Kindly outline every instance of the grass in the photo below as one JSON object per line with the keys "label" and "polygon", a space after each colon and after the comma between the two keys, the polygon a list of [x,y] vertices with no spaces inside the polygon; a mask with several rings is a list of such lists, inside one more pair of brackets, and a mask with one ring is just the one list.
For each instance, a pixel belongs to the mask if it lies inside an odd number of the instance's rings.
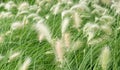
{"label": "grass", "polygon": [[[0,54],[4,56],[3,59],[0,60],[0,70],[18,70],[20,66],[25,60],[28,56],[29,57],[31,58],[31,62],[29,67],[28,70],[103,70],[99,61],[100,60],[99,56],[100,57],[102,51],[105,46],[109,46],[110,50],[110,55],[109,59],[111,59],[108,65],[107,66],[108,68],[104,70],[120,70],[120,56],[119,58],[120,50],[120,46],[119,41],[120,43],[120,36],[119,38],[120,32],[120,30],[117,30],[118,27],[119,29],[120,24],[119,19],[120,17],[118,13],[116,16],[116,12],[115,10],[110,8],[112,6],[110,5],[98,4],[102,7],[108,9],[108,11],[107,15],[109,15],[113,17],[113,21],[112,19],[111,24],[112,33],[113,34],[109,35],[101,30],[96,33],[96,35],[93,40],[99,38],[100,38],[105,35],[106,37],[107,35],[107,39],[103,39],[102,42],[96,43],[92,44],[94,45],[89,45],[87,41],[88,37],[86,36],[85,35],[83,31],[84,26],[89,22],[95,23],[100,25],[107,24],[106,20],[105,22],[99,21],[95,22],[95,17],[97,17],[100,19],[102,16],[98,14],[94,13],[90,13],[94,10],[94,8],[92,4],[92,0],[89,1],[91,2],[87,5],[90,9],[90,11],[80,12],[79,14],[84,17],[82,17],[82,23],[80,28],[79,26],[79,30],[73,27],[73,23],[74,23],[73,19],[70,19],[70,24],[67,29],[66,31],[69,33],[70,33],[71,39],[70,47],[73,47],[74,49],[73,45],[76,41],[80,41],[82,42],[82,46],[80,45],[77,46],[79,47],[77,50],[71,51],[73,49],[69,49],[69,51],[65,51],[68,49],[64,47],[64,62],[61,67],[58,66],[62,63],[56,61],[55,45],[54,44],[56,43],[51,44],[45,40],[44,40],[41,42],[39,42],[38,38],[38,34],[33,27],[34,23],[35,24],[37,23],[31,19],[29,19],[29,23],[24,26],[24,28],[20,29],[13,30],[11,31],[13,32],[8,35],[4,35],[7,31],[11,30],[11,26],[13,22],[18,21],[22,21],[24,16],[25,15],[16,18],[16,13],[17,15],[18,10],[14,10],[11,12],[15,15],[11,18],[0,18],[0,35],[4,37],[4,41],[1,43],[0,44]],[[52,1],[48,7],[47,5],[44,9],[45,5],[42,5],[42,10],[37,14],[41,17],[45,19],[46,25],[48,25],[51,32],[53,41],[56,42],[57,39],[61,39],[62,37],[61,28],[61,24],[63,19],[61,17],[61,13],[59,13],[56,15],[53,14],[50,10],[50,9],[53,5],[57,4],[57,1]],[[15,52],[21,52],[21,54],[16,58],[10,62],[8,62],[9,58],[10,55]],[[36,1],[32,0],[26,0],[26,2],[27,2],[31,5],[34,5]],[[14,1],[17,5],[19,4],[25,1],[25,0],[21,0],[17,1],[18,0],[11,0]],[[68,9],[72,6],[63,5],[62,8]],[[10,0],[1,0],[1,2],[7,3]],[[3,7],[1,10],[0,8],[0,12],[5,11],[6,13],[7,9],[6,11]],[[74,4],[78,3],[78,0],[74,0]],[[47,20],[44,16],[49,15],[49,17]],[[48,54],[45,53],[49,51],[52,51],[52,53]],[[32,12],[29,14],[34,13],[36,12]]]}

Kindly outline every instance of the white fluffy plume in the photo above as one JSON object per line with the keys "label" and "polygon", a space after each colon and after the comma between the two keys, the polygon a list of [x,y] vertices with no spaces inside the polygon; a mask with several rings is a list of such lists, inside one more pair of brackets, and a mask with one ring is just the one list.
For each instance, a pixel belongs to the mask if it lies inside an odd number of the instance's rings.
{"label": "white fluffy plume", "polygon": [[35,24],[35,29],[37,30],[38,34],[43,36],[43,38],[44,36],[46,40],[50,43],[51,43],[51,35],[50,30],[43,20],[39,20],[41,21],[37,21],[39,22]]}

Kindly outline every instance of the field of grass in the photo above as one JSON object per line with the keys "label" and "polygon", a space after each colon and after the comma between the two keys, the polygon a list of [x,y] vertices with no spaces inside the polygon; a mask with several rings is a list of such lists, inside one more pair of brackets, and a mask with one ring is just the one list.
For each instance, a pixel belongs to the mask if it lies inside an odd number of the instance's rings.
{"label": "field of grass", "polygon": [[118,0],[1,0],[0,3],[0,70],[120,70],[120,35],[120,1]]}

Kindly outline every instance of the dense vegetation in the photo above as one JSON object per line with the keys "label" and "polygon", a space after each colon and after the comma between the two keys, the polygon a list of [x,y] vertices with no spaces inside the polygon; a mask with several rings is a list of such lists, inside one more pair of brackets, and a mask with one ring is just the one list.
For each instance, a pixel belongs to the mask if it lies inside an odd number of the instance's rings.
{"label": "dense vegetation", "polygon": [[120,70],[120,56],[119,58],[120,50],[120,43],[119,45],[120,39],[120,13],[120,1],[114,0],[79,0],[81,1],[75,0],[1,0],[0,3],[0,70]]}

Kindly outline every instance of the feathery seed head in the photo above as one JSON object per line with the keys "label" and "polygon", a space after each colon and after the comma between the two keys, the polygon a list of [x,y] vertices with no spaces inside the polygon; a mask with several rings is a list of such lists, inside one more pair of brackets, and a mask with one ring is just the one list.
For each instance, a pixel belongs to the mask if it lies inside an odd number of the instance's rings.
{"label": "feathery seed head", "polygon": [[56,60],[61,63],[63,63],[64,56],[62,43],[61,40],[57,40],[55,45],[56,55]]}
{"label": "feathery seed head", "polygon": [[93,8],[95,8],[92,12],[93,14],[102,15],[106,15],[104,14],[108,13],[108,9],[106,8],[104,8],[97,4],[93,4]]}
{"label": "feathery seed head", "polygon": [[33,21],[37,22],[42,19],[42,18],[38,16],[39,17],[35,17],[34,16]]}
{"label": "feathery seed head", "polygon": [[83,29],[83,33],[87,36],[88,36],[88,41],[90,41],[94,36],[96,31],[99,30],[99,25],[97,24],[88,23],[86,24],[85,25]]}
{"label": "feathery seed head", "polygon": [[107,45],[106,47],[104,47],[101,53],[100,58],[100,63],[103,70],[107,70],[109,62],[110,62],[110,49]]}
{"label": "feathery seed head", "polygon": [[74,14],[74,27],[78,29],[81,25],[80,26],[81,22],[81,19],[78,13],[76,11]]}
{"label": "feathery seed head", "polygon": [[99,19],[101,23],[105,23],[110,24],[114,21],[114,18],[112,16],[106,15],[104,15]]}
{"label": "feathery seed head", "polygon": [[100,0],[100,2],[106,5],[110,5],[112,2],[112,0]]}
{"label": "feathery seed head", "polygon": [[42,9],[40,8],[38,8],[36,12],[38,15],[40,13]]}
{"label": "feathery seed head", "polygon": [[112,27],[111,29],[110,25],[104,24],[105,25],[101,25],[101,29],[108,35],[111,35],[112,33]]}
{"label": "feathery seed head", "polygon": [[63,3],[70,5],[74,3],[73,2],[72,0],[58,0],[58,2]]}
{"label": "feathery seed head", "polygon": [[25,11],[27,10],[23,11],[19,11],[16,16],[17,17],[23,16],[29,14],[29,11]]}
{"label": "feathery seed head", "polygon": [[4,8],[9,11],[13,9],[14,8],[16,8],[16,4],[12,1],[9,1],[9,2],[5,4]]}
{"label": "feathery seed head", "polygon": [[16,58],[20,55],[20,52],[16,52],[11,55],[10,56],[8,62],[10,62]]}
{"label": "feathery seed head", "polygon": [[24,11],[29,9],[29,3],[28,2],[24,2],[20,4],[18,8],[19,11]]}
{"label": "feathery seed head", "polygon": [[55,15],[61,12],[61,7],[60,9],[61,3],[57,3],[56,5],[53,5],[53,7],[51,7],[50,11],[52,11],[54,15]]}
{"label": "feathery seed head", "polygon": [[87,42],[88,42],[92,39],[94,39],[92,38],[96,35],[95,34],[94,32],[87,32],[88,37]]}
{"label": "feathery seed head", "polygon": [[65,33],[63,37],[63,42],[64,40],[65,47],[69,48],[70,46],[70,41],[71,37],[70,39],[70,33]]}
{"label": "feathery seed head", "polygon": [[69,25],[69,20],[70,22],[69,18],[65,18],[65,20],[64,18],[61,25],[61,29],[62,35],[63,36],[67,29]]}
{"label": "feathery seed head", "polygon": [[45,39],[45,35],[41,34],[40,33],[38,37],[39,41],[40,42],[41,42]]}
{"label": "feathery seed head", "polygon": [[87,11],[89,11],[89,9],[86,2],[84,1],[80,1],[79,3],[72,6],[71,9],[72,10],[76,10],[80,12]]}
{"label": "feathery seed head", "polygon": [[13,14],[10,12],[1,12],[0,14],[0,18],[9,18],[13,17]]}
{"label": "feathery seed head", "polygon": [[44,4],[45,0],[35,0],[35,3],[40,6]]}
{"label": "feathery seed head", "polygon": [[98,39],[94,39],[88,42],[89,45],[95,45],[103,41],[105,39],[99,38]]}
{"label": "feathery seed head", "polygon": [[29,57],[25,59],[24,63],[20,66],[19,70],[28,70],[28,66],[29,68],[31,61],[31,57],[30,59]]}
{"label": "feathery seed head", "polygon": [[21,23],[23,22],[18,21],[16,22],[15,22],[11,25],[11,29],[14,30],[23,28],[25,26]]}
{"label": "feathery seed head", "polygon": [[98,24],[89,23],[85,24],[85,25],[83,29],[83,31],[84,33],[89,32],[94,32],[99,29],[99,25]]}
{"label": "feathery seed head", "polygon": [[115,11],[117,15],[118,14],[120,13],[120,1],[116,2],[113,2],[113,5],[112,3],[111,8],[117,10]]}
{"label": "feathery seed head", "polygon": [[61,14],[61,18],[63,19],[68,16],[69,17],[71,17],[74,12],[71,10],[63,10]]}
{"label": "feathery seed head", "polygon": [[51,38],[51,34],[48,27],[45,23],[44,20],[42,20],[38,21],[35,25],[35,29],[37,30],[38,34],[44,36],[42,37],[46,37],[45,38],[50,44],[52,42]]}
{"label": "feathery seed head", "polygon": [[32,13],[27,16],[28,19],[31,18],[39,17],[38,14],[34,13]]}
{"label": "feathery seed head", "polygon": [[34,12],[38,10],[40,8],[36,5],[31,5],[29,8],[30,11],[34,11]]}
{"label": "feathery seed head", "polygon": [[70,51],[74,51],[78,50],[83,46],[83,42],[78,40],[74,42],[73,43],[73,44],[71,48],[70,47]]}

